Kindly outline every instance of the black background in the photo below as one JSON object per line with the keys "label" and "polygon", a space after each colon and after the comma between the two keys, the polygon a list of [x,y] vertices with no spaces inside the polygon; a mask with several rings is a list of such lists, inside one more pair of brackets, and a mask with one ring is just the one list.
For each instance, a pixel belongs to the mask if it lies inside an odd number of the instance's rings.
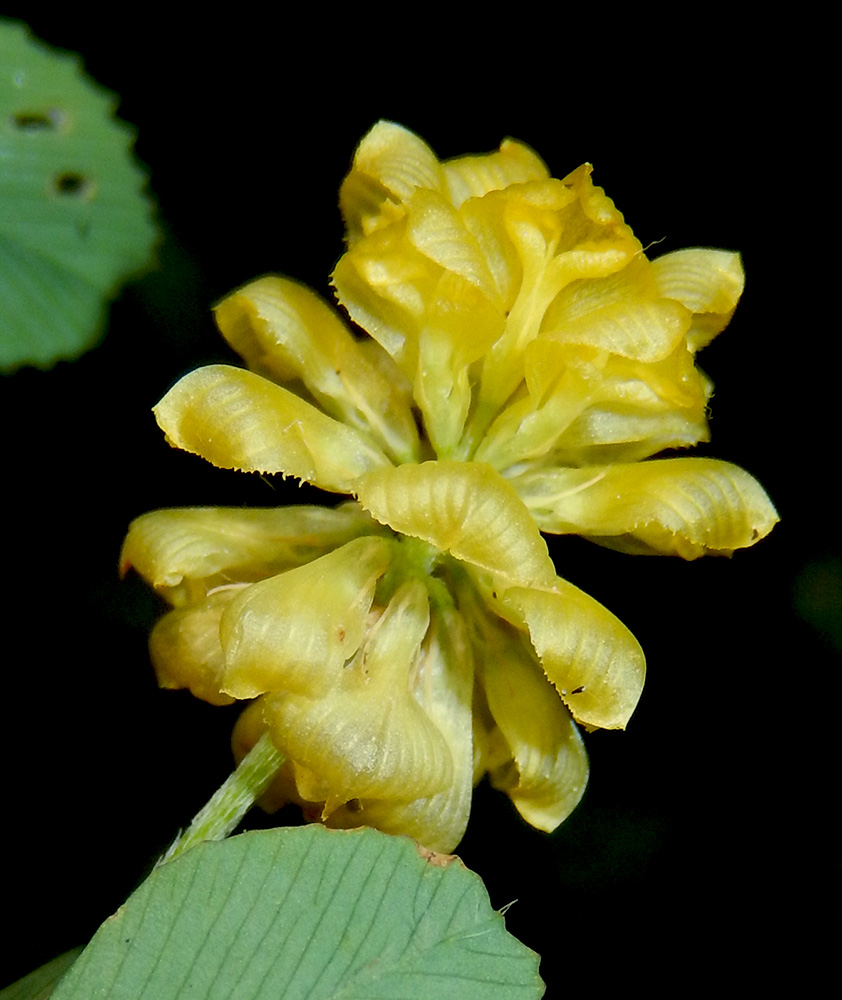
{"label": "black background", "polygon": [[350,20],[233,17],[215,22],[122,21],[119,30],[68,15],[30,20],[44,41],[84,53],[88,72],[121,96],[120,115],[138,129],[137,154],[147,166],[164,236],[158,269],[121,293],[100,347],[49,372],[24,369],[0,384],[4,452],[5,652],[3,659],[3,861],[10,875],[0,985],[86,939],[142,879],[155,857],[229,773],[232,713],[155,687],[145,640],[159,608],[137,579],[117,579],[118,550],[130,519],[159,506],[307,502],[317,491],[217,470],[166,446],[149,409],[181,374],[203,362],[233,359],[213,327],[209,307],[226,292],[262,272],[284,272],[329,295],[328,276],[343,247],[336,193],[358,140],[380,116],[419,132],[441,157],[492,150],[506,134],[527,141],[560,177],[586,160],[644,244],[662,239],[652,254],[697,245],[741,250],[748,284],[734,321],[699,359],[716,384],[708,454],[744,465],[765,485],[783,520],[764,543],[729,560],[641,559],[604,551],[573,537],[551,543],[559,573],[604,603],[632,629],[648,654],[648,685],[627,732],[590,734],[591,782],[581,808],[551,837],[526,828],[503,795],[481,785],[460,856],[484,878],[495,908],[517,900],[506,916],[509,929],[541,954],[549,998],[567,988],[620,988],[634,981],[676,986],[706,974],[746,984],[796,950],[814,968],[837,910],[829,847],[837,761],[840,567],[833,376],[839,327],[832,241],[836,202],[823,145],[822,80],[809,71],[794,83],[785,58],[727,38],[723,25],[646,48],[620,25],[573,25],[557,14],[520,36],[506,24],[412,25],[369,11]]}

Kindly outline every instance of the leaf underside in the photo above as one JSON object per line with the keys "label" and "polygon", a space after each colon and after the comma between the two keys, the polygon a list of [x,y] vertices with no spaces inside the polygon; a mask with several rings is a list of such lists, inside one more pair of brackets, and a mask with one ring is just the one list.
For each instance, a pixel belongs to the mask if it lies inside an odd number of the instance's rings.
{"label": "leaf underside", "polygon": [[406,838],[388,836],[373,830],[335,831],[315,826],[251,832],[219,843],[206,843],[156,870],[100,929],[53,996],[57,1000],[82,1000],[106,995],[113,1000],[203,998],[210,1000],[299,1000],[403,1000],[516,1000],[532,1000],[544,994],[536,955],[506,932],[503,917],[492,909],[482,881],[451,856],[431,855]]}

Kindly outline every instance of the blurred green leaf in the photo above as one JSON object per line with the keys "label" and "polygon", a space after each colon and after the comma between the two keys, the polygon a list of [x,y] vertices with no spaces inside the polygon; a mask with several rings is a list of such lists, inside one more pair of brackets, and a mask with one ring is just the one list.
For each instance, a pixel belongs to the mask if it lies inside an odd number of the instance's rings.
{"label": "blurred green leaf", "polygon": [[23,25],[0,21],[0,370],[11,370],[27,364],[48,368],[59,359],[76,357],[97,342],[107,303],[125,279],[148,265],[157,236],[149,199],[144,195],[145,176],[132,156],[133,130],[113,117],[117,97],[84,77],[78,57],[50,50],[32,39]]}
{"label": "blurred green leaf", "polygon": [[794,582],[793,599],[796,613],[816,630],[828,644],[842,654],[842,558],[830,555],[825,555],[807,562],[798,573]]}
{"label": "blurred green leaf", "polygon": [[117,1000],[194,998],[198,1000],[304,1000],[536,1000],[544,994],[536,955],[506,932],[502,915],[492,909],[481,879],[450,856],[426,855],[413,841],[370,830],[334,831],[314,826],[250,832],[223,842],[205,843],[155,870],[121,909],[104,923],[54,994],[55,1000],[88,1000],[95,995]]}
{"label": "blurred green leaf", "polygon": [[83,949],[75,948],[58,956],[44,965],[8,986],[0,991],[0,1000],[47,1000],[52,994],[58,982]]}

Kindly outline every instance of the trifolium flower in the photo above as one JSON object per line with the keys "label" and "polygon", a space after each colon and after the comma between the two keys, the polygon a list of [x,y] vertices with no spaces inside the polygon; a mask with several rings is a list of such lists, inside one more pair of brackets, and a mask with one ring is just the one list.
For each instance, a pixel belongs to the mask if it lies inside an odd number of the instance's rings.
{"label": "trifolium flower", "polygon": [[778,518],[760,485],[741,468],[711,459],[651,457],[707,439],[706,408],[712,385],[694,365],[694,354],[727,325],[744,285],[739,255],[719,250],[687,249],[650,261],[612,202],[592,184],[588,165],[557,181],[531,149],[508,139],[496,153],[440,162],[418,136],[382,121],[363,139],[340,193],[348,246],[332,275],[338,298],[358,331],[313,292],[286,278],[264,277],[233,294],[215,309],[220,331],[249,367],[207,366],[185,376],[154,409],[169,442],[225,468],[292,476],[353,499],[334,508],[158,510],[132,524],[122,555],[174,605],[151,635],[152,657],[162,686],[185,687],[211,703],[250,700],[234,732],[235,749],[240,756],[267,730],[286,761],[265,803],[299,802],[309,814],[339,826],[367,824],[412,835],[435,850],[452,851],[466,827],[473,785],[485,772],[535,827],[551,831],[574,809],[587,783],[587,761],[578,727],[624,728],[635,707],[644,681],[644,657],[633,635],[599,603],[557,576],[541,532],[576,533],[623,551],[679,554],[731,553],[766,536]]}

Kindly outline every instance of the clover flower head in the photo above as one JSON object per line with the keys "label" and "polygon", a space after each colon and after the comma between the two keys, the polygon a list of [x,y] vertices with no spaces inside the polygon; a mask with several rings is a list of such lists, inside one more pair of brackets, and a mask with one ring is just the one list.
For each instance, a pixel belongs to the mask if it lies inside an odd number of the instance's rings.
{"label": "clover flower head", "polygon": [[189,509],[153,512],[134,521],[124,546],[123,566],[133,566],[174,605],[152,632],[151,650],[159,681],[218,704],[250,700],[235,729],[234,748],[240,756],[267,730],[286,761],[264,804],[294,801],[334,826],[368,825],[413,835],[433,849],[451,851],[465,831],[473,786],[485,772],[533,826],[552,831],[576,806],[587,782],[587,760],[578,727],[624,728],[635,707],[644,681],[644,657],[633,635],[604,607],[557,575],[541,533],[576,533],[623,551],[676,554],[689,559],[749,546],[769,532],[778,517],[760,485],[740,468],[710,459],[651,457],[708,439],[706,409],[712,385],[694,364],[695,354],[726,326],[743,288],[743,271],[737,253],[693,248],[650,260],[611,201],[592,182],[588,164],[558,181],[528,147],[507,139],[495,153],[440,162],[421,139],[397,125],[381,121],[363,138],[340,194],[348,245],[332,276],[337,296],[357,331],[315,293],[287,278],[265,277],[229,296],[215,310],[220,331],[249,367],[209,366],[185,375],[154,409],[169,442],[222,467],[292,476],[353,499],[334,508],[292,507],[258,510]]}

